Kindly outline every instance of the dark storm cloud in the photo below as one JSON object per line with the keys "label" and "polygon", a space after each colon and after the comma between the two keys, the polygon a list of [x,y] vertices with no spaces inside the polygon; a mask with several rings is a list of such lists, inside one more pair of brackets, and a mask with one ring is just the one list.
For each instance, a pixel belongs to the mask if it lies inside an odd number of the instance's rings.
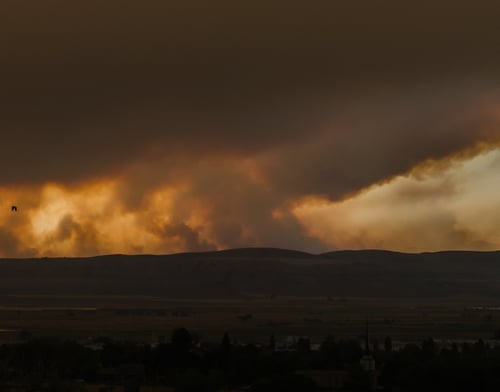
{"label": "dark storm cloud", "polygon": [[430,159],[437,159],[448,156],[453,159],[456,152],[471,148],[479,142],[487,144],[498,142],[500,125],[498,109],[495,105],[500,96],[487,86],[457,84],[452,87],[435,82],[434,86],[422,86],[416,90],[408,88],[404,91],[389,91],[381,96],[359,97],[356,104],[350,103],[344,111],[337,111],[325,131],[311,136],[307,143],[289,144],[262,156],[262,166],[277,188],[289,194],[323,194],[333,198],[346,196],[370,184],[389,179],[395,175],[405,173],[421,162]]}
{"label": "dark storm cloud", "polygon": [[[46,1],[4,1],[0,21],[0,70],[0,122],[2,137],[0,178],[3,182],[68,181],[99,175],[113,175],[129,163],[172,153],[194,156],[221,154],[245,155],[291,143],[309,141],[347,96],[364,96],[393,85],[403,89],[398,94],[405,95],[405,88],[448,78],[452,85],[456,78],[472,78],[496,88],[500,53],[498,49],[497,5],[493,2],[478,2],[472,8],[468,2],[419,2],[411,5],[393,1],[367,2],[275,2],[129,1]],[[379,145],[394,144],[394,155],[409,153],[398,145],[398,133],[410,137],[407,129],[379,130],[391,113],[377,123],[364,124],[363,140]],[[341,136],[340,146],[356,150],[360,135],[348,127],[331,131]],[[421,147],[409,161],[424,159],[429,145],[435,146],[437,137],[420,133],[416,145]],[[413,113],[427,127],[428,108],[417,107]],[[382,162],[377,179],[394,170],[389,162]],[[436,153],[447,153],[450,148],[437,148]]]}
{"label": "dark storm cloud", "polygon": [[[116,204],[126,211],[141,212],[147,208],[148,194],[167,185],[179,189],[167,224],[152,220],[144,225],[152,234],[176,239],[190,249],[268,244],[318,250],[323,245],[304,235],[302,226],[284,205],[304,195],[323,194],[335,200],[408,170],[426,159],[448,156],[483,141],[493,143],[499,139],[500,29],[497,22],[500,7],[496,2],[436,1],[405,3],[398,1],[237,1],[117,1],[7,0],[2,3],[0,15],[0,184],[75,183],[101,178],[119,179]],[[68,214],[60,222],[55,236],[61,241],[74,239],[79,250],[99,252],[97,228]],[[189,223],[195,215],[203,216],[208,235]]]}

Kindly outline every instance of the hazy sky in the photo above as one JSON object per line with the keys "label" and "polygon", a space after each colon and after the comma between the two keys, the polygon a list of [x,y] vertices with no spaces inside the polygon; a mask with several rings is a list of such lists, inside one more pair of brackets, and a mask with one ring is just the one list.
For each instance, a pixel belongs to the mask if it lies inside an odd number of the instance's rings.
{"label": "hazy sky", "polygon": [[[92,255],[106,253],[164,253],[246,246],[276,246],[317,252],[338,248],[385,248],[409,251],[500,248],[500,181],[500,6],[497,1],[338,1],[74,0],[3,0],[0,15],[0,256]],[[10,211],[12,203],[19,207],[17,214]]]}

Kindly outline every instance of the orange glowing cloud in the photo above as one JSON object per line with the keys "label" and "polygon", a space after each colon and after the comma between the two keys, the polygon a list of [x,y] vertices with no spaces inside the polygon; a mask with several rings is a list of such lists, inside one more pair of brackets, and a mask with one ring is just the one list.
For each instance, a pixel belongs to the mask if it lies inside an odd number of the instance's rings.
{"label": "orange glowing cloud", "polygon": [[[496,212],[500,210],[500,149],[491,144],[480,144],[474,148],[437,160],[425,160],[407,173],[383,180],[341,200],[333,200],[324,196],[283,193],[262,168],[264,160],[258,156],[253,159],[211,159],[169,177],[170,182],[146,177],[151,167],[135,168],[121,177],[82,182],[69,185],[50,183],[34,186],[5,186],[0,189],[0,257],[86,256],[115,253],[165,253],[206,250],[243,246],[273,246],[302,249],[318,252],[334,248],[385,248],[404,251],[421,251],[447,249],[495,249],[500,247],[500,224]],[[20,208],[16,213],[9,210],[13,203]]]}
{"label": "orange glowing cloud", "polygon": [[[186,249],[181,237],[175,236],[159,236],[155,231],[155,227],[160,227],[169,223],[171,213],[170,209],[175,190],[167,188],[159,189],[148,197],[145,210],[138,211],[128,211],[123,207],[117,194],[120,188],[118,181],[105,181],[77,186],[72,188],[56,184],[48,184],[38,187],[25,187],[18,189],[2,188],[0,192],[7,198],[1,205],[0,218],[1,222],[0,243],[4,244],[0,251],[0,256],[86,256],[107,253],[139,253],[143,252],[162,253],[179,251]],[[17,212],[10,212],[10,205],[15,200],[19,208]]]}
{"label": "orange glowing cloud", "polygon": [[[388,247],[396,249],[439,249],[443,247],[489,249],[498,245],[492,211],[495,206],[495,172],[484,167],[489,153],[471,152],[470,147],[482,142],[491,146],[500,141],[500,90],[497,82],[500,68],[495,3],[471,6],[446,0],[439,6],[390,0],[383,4],[328,1],[302,4],[279,0],[262,7],[254,2],[223,1],[215,7],[202,0],[184,2],[152,1],[109,0],[57,1],[24,0],[7,2],[0,18],[0,130],[0,256],[73,256],[109,253],[165,253],[254,246],[271,246],[319,252],[336,247]],[[468,152],[449,165],[448,157],[464,151]],[[12,204],[20,206],[17,214],[9,211]]]}

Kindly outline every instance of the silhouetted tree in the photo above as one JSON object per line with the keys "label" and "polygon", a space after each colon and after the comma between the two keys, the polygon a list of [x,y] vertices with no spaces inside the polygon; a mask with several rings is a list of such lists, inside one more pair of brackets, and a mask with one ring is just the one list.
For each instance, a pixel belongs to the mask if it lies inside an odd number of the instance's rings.
{"label": "silhouetted tree", "polygon": [[227,370],[229,367],[232,348],[232,346],[228,333],[225,333],[222,339],[220,346],[220,360],[221,368]]}
{"label": "silhouetted tree", "polygon": [[222,341],[221,342],[221,351],[225,353],[229,353],[231,350],[232,346],[228,333],[226,332],[223,337]]}
{"label": "silhouetted tree", "polygon": [[181,355],[188,353],[190,351],[192,343],[192,336],[186,328],[178,328],[173,331],[171,339],[171,346],[174,353]]}
{"label": "silhouetted tree", "polygon": [[185,328],[179,328],[174,330],[171,339],[171,348],[174,359],[175,367],[181,370],[185,370],[189,365],[191,358],[190,352],[192,345],[192,336],[189,331]]}
{"label": "silhouetted tree", "polygon": [[422,343],[422,352],[424,359],[428,360],[434,358],[437,352],[437,348],[435,343],[433,339],[431,338],[424,340]]}
{"label": "silhouetted tree", "polygon": [[275,351],[276,347],[276,340],[274,335],[273,333],[270,337],[269,345],[269,349],[272,351]]}
{"label": "silhouetted tree", "polygon": [[297,352],[302,354],[309,353],[311,349],[310,339],[301,337],[301,338],[298,339],[297,344]]}
{"label": "silhouetted tree", "polygon": [[393,348],[392,347],[392,341],[391,337],[387,336],[385,339],[384,344],[384,349],[386,354],[390,354],[391,353]]}

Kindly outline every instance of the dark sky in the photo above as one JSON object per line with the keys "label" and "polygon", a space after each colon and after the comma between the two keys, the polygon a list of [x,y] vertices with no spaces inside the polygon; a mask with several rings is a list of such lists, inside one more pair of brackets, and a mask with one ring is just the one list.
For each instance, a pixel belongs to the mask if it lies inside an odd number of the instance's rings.
{"label": "dark sky", "polygon": [[[498,142],[500,61],[500,5],[493,1],[423,1],[410,3],[398,1],[127,1],[73,1],[5,0],[0,15],[0,126],[2,130],[0,181],[7,195],[5,203],[19,199],[19,189],[34,195],[27,201],[30,214],[22,224],[3,223],[9,239],[21,235],[43,205],[51,204],[40,196],[48,183],[82,196],[82,188],[97,182],[113,184],[114,216],[135,215],[133,226],[166,243],[178,237],[177,245],[150,248],[163,251],[236,246],[270,245],[318,250],[336,245],[310,236],[290,208],[304,198],[319,196],[332,203],[408,172],[430,159],[442,160],[485,142],[489,149]],[[85,244],[73,252],[80,254],[107,251],[110,234],[98,224],[99,214],[74,206],[57,210],[58,227],[70,227],[65,239]],[[152,196],[164,188],[175,189],[172,204],[162,212],[159,222],[147,217]],[[149,241],[145,240],[136,249],[147,252]],[[11,253],[24,253],[21,240]],[[43,244],[34,254],[50,252]],[[55,241],[53,232],[47,241]]]}

